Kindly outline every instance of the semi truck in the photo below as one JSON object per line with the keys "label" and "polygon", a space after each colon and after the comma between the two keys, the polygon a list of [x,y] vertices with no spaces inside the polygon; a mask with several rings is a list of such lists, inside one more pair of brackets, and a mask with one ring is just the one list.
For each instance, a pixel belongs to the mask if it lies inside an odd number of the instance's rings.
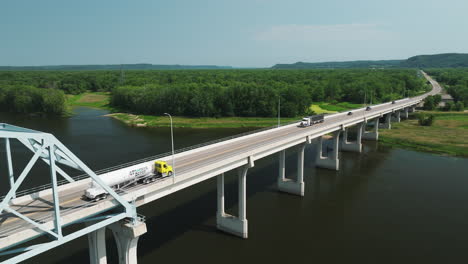
{"label": "semi truck", "polygon": [[[173,168],[164,161],[155,161],[154,163],[150,162],[143,164],[136,165],[126,168],[104,174],[99,176],[104,183],[115,190],[119,190],[123,188],[141,183],[146,184],[156,181],[156,179],[171,176],[173,173]],[[84,197],[85,200],[96,201],[102,200],[107,198],[108,194],[103,188],[94,181],[93,181],[88,189],[85,190]]]}
{"label": "semi truck", "polygon": [[315,124],[324,122],[324,114],[319,114],[321,115],[315,115],[307,117],[304,117],[301,122],[300,121],[299,127],[306,127],[311,126]]}

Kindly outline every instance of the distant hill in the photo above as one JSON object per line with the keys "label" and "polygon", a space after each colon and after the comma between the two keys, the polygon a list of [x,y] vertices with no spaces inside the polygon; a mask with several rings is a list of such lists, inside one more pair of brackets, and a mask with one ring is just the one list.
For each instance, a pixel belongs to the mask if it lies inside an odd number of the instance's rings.
{"label": "distant hill", "polygon": [[464,67],[468,67],[468,54],[446,53],[448,54],[426,55],[421,55],[412,57],[406,60],[390,60],[368,61],[357,61],[335,62],[327,62],[313,63],[299,62],[292,64],[277,64],[272,67],[274,69],[329,69],[352,68],[445,68]]}
{"label": "distant hill", "polygon": [[468,54],[448,53],[447,54],[427,55],[421,55],[412,57],[402,62],[401,66],[404,67],[432,68],[445,68],[464,67],[468,67]]}
{"label": "distant hill", "polygon": [[357,68],[390,68],[399,67],[402,60],[389,60],[367,61],[356,61],[334,62],[325,62],[313,63],[299,62],[292,64],[277,64],[272,67],[274,69],[322,69]]}
{"label": "distant hill", "polygon": [[68,65],[46,66],[0,66],[0,70],[15,70],[19,71],[38,70],[62,70],[66,71],[71,70],[118,70],[122,69],[127,70],[170,70],[193,69],[231,69],[231,66],[202,65],[164,65],[142,64],[123,64],[121,65]]}

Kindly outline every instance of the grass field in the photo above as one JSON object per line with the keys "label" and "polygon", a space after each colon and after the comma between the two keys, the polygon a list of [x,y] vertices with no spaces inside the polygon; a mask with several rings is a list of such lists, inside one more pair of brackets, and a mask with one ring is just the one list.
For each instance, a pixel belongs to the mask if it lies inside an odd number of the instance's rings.
{"label": "grass field", "polygon": [[69,106],[82,106],[100,108],[108,108],[109,106],[110,93],[106,92],[88,92],[83,94],[75,95],[67,95],[67,101]]}
{"label": "grass field", "polygon": [[309,109],[313,111],[317,114],[322,114],[335,113],[338,111],[332,111],[323,109],[319,104],[312,104]]}
{"label": "grass field", "polygon": [[415,118],[399,123],[392,123],[392,130],[380,130],[380,135],[381,141],[385,143],[415,150],[455,156],[468,157],[468,113],[458,112],[426,112],[435,115],[435,123],[431,126],[420,126]]}
{"label": "grass field", "polygon": [[311,105],[310,109],[314,111],[314,112],[318,114],[327,113],[334,113],[344,111],[351,109],[354,109],[359,108],[364,106],[361,104],[354,104],[347,102],[334,103],[322,102],[315,102]]}

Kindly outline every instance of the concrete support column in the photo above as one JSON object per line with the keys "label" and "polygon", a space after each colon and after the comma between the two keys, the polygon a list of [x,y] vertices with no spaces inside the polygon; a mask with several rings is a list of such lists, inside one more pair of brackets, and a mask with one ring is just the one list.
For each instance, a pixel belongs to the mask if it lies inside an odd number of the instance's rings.
{"label": "concrete support column", "polygon": [[382,128],[387,129],[391,129],[391,117],[392,113],[389,113],[385,115],[385,123],[382,124]]}
{"label": "concrete support column", "polygon": [[341,147],[344,145],[348,144],[348,127],[346,127],[343,132],[341,144],[340,143]]}
{"label": "concrete support column", "polygon": [[[246,167],[238,169],[238,194],[239,202],[238,213],[238,217],[240,221],[247,221],[246,216],[246,179],[248,168]],[[247,237],[247,233],[246,232],[247,230],[245,229],[245,237]]]}
{"label": "concrete support column", "polygon": [[117,246],[120,264],[137,264],[137,246],[139,237],[147,232],[146,225],[144,222],[130,223],[125,222],[127,221],[120,221],[108,226],[112,230]]}
{"label": "concrete support column", "polygon": [[363,130],[365,130],[365,126],[366,124],[365,122],[358,124],[357,137],[355,142],[348,142],[347,137],[348,139],[347,131],[348,133],[348,128],[345,128],[345,130],[343,134],[343,140],[341,143],[341,147],[343,151],[347,151],[356,152],[360,153],[362,150],[362,138]]}
{"label": "concrete support column", "polygon": [[106,245],[105,236],[106,226],[88,234],[89,253],[90,257],[90,264],[107,264]]}
{"label": "concrete support column", "polygon": [[238,209],[238,217],[228,214],[224,212],[224,187],[220,185],[224,185],[224,180],[218,180],[218,204],[222,202],[222,207],[218,205],[217,221],[217,228],[222,231],[231,234],[244,238],[248,238],[248,223],[246,217],[246,180],[247,172],[249,167],[253,166],[253,164],[244,166],[238,169],[238,182],[239,186],[238,195],[239,204]]}
{"label": "concrete support column", "polygon": [[339,139],[340,131],[337,131],[333,133],[333,138],[332,151],[329,155],[327,150],[327,156],[325,157],[323,156],[323,152],[322,147],[323,139],[324,138],[320,137],[319,138],[317,149],[316,166],[319,167],[328,169],[337,170],[339,169],[339,160],[338,156],[339,150],[338,151],[339,143]]}
{"label": "concrete support column", "polygon": [[287,151],[283,150],[279,152],[279,170],[278,181],[278,185],[280,185],[283,181],[284,183],[285,177],[285,160],[286,152]]}
{"label": "concrete support column", "polygon": [[217,176],[217,216],[224,216],[225,212],[225,203],[224,184],[224,173],[220,174],[222,175]]}
{"label": "concrete support column", "polygon": [[365,126],[363,133],[362,138],[366,140],[372,140],[377,141],[378,139],[378,135],[379,135],[378,131],[379,127],[379,118],[376,118],[374,122],[374,126],[372,131],[365,131]]}
{"label": "concrete support column", "polygon": [[404,108],[402,117],[406,119],[408,119],[408,113],[409,109],[408,108]]}
{"label": "concrete support column", "polygon": [[284,192],[301,196],[304,196],[304,192],[305,186],[303,178],[304,164],[304,152],[306,143],[299,145],[298,149],[297,158],[297,176],[296,180],[289,179],[285,178],[285,151],[280,151],[279,166],[278,189],[283,192]]}
{"label": "concrete support column", "polygon": [[401,120],[401,110],[400,112],[399,110],[395,112],[395,116],[392,118],[394,122],[398,122],[398,124]]}

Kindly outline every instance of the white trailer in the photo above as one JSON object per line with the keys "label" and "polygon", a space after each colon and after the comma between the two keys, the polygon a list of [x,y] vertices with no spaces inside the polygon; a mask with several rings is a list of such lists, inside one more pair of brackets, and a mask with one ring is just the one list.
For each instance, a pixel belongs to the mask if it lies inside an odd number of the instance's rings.
{"label": "white trailer", "polygon": [[[145,162],[147,163],[132,166],[127,168],[103,174],[99,176],[105,184],[114,189],[118,190],[124,187],[140,182],[147,183],[152,182],[156,180],[156,176],[154,172],[154,166],[153,162]],[[93,181],[91,184],[90,188],[86,189],[83,197],[89,200],[96,201],[101,200],[107,198],[108,193],[95,182]]]}
{"label": "white trailer", "polygon": [[307,117],[304,117],[301,122],[300,121],[299,127],[307,127],[312,125],[315,124],[324,122],[324,115],[322,114],[318,115],[315,115]]}

